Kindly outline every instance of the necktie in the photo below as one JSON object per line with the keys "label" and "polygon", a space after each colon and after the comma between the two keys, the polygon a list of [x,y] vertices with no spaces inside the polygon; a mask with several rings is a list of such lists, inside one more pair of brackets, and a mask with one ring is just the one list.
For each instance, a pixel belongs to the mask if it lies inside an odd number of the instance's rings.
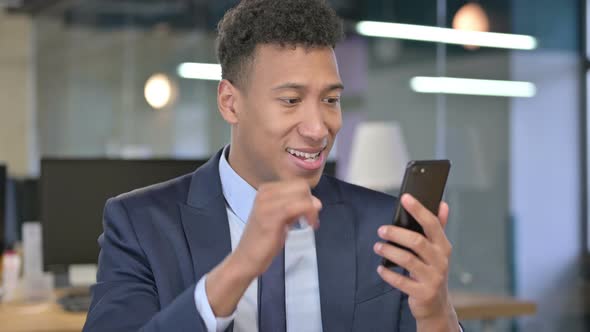
{"label": "necktie", "polygon": [[258,292],[258,316],[259,332],[286,332],[285,286],[284,249],[280,254],[276,256],[267,271],[263,273],[259,279]]}

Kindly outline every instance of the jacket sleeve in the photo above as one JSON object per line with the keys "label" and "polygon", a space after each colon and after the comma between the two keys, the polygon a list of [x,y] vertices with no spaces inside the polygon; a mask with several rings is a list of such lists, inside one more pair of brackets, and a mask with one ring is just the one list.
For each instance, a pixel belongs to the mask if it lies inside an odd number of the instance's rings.
{"label": "jacket sleeve", "polygon": [[398,331],[405,332],[416,331],[417,327],[416,326],[416,321],[411,312],[408,302],[408,296],[402,292],[402,298],[400,307],[400,311],[399,326]]}
{"label": "jacket sleeve", "polygon": [[194,295],[195,291],[195,284],[186,289],[165,308],[160,308],[158,297],[158,292],[148,260],[139,243],[138,239],[123,203],[120,198],[113,198],[108,201],[105,208],[103,222],[104,232],[99,238],[99,244],[101,248],[98,265],[97,282],[91,289],[92,299],[90,308],[83,331],[89,332],[94,331],[183,331],[206,332],[206,327],[196,307]]}
{"label": "jacket sleeve", "polygon": [[[409,306],[409,299],[408,295],[402,292],[400,307],[399,320],[398,319],[399,324],[398,331],[403,332],[408,332],[412,331],[412,332],[416,331],[417,327],[416,325],[416,321],[413,315]],[[410,274],[407,270],[403,270],[403,274],[407,276]]]}

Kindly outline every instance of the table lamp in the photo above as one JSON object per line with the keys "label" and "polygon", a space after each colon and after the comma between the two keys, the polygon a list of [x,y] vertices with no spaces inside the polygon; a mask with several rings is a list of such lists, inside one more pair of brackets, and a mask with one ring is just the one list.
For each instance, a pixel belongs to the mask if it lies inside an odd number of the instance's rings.
{"label": "table lamp", "polygon": [[409,159],[408,152],[400,125],[396,122],[361,122],[355,131],[351,150],[348,174],[346,180],[351,183],[379,191],[389,191],[400,188],[406,165]]}

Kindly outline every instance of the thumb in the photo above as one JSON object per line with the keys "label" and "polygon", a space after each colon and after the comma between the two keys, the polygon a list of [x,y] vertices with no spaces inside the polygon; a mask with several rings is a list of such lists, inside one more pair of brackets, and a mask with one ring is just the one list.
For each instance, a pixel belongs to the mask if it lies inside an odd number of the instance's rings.
{"label": "thumb", "polygon": [[440,221],[443,228],[445,228],[448,222],[449,211],[449,207],[447,203],[443,201],[443,202],[440,203],[439,207],[438,218]]}
{"label": "thumb", "polygon": [[322,208],[322,204],[321,202],[317,197],[313,196],[312,197],[312,202],[314,206],[317,210],[321,210]]}

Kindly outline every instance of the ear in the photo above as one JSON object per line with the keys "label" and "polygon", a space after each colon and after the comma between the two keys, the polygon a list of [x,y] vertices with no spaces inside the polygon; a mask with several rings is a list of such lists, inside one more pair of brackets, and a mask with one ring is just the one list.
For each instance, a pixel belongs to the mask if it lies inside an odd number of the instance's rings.
{"label": "ear", "polygon": [[222,79],[218,85],[217,100],[218,108],[221,115],[225,121],[232,125],[236,124],[238,121],[238,113],[236,109],[237,96],[238,92],[236,87],[227,79]]}

